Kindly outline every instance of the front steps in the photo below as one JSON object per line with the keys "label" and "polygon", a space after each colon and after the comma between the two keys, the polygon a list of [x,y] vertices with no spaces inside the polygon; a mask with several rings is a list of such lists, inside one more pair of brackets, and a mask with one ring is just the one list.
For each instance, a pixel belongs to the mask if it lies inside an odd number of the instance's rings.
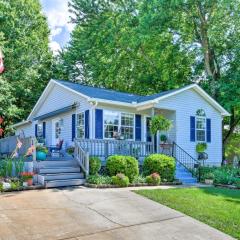
{"label": "front steps", "polygon": [[47,188],[61,187],[70,186],[74,186],[83,185],[85,182],[84,175],[81,171],[76,161],[72,160],[49,160],[51,161],[46,161],[38,162],[38,174],[37,179],[38,183],[42,184],[43,185]]}
{"label": "front steps", "polygon": [[191,172],[188,171],[184,166],[177,162],[176,165],[176,171],[175,175],[176,179],[179,179],[183,184],[187,184],[192,185],[197,183],[197,179],[196,178],[192,176]]}

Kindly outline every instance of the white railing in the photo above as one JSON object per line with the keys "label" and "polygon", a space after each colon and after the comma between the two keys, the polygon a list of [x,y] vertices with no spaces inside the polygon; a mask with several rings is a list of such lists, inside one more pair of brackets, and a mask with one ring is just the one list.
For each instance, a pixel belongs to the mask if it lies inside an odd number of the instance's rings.
{"label": "white railing", "polygon": [[75,140],[75,148],[74,157],[77,161],[79,164],[81,168],[85,173],[86,177],[89,175],[89,153],[83,150],[79,141]]}
{"label": "white railing", "polygon": [[148,155],[153,153],[153,146],[152,142],[128,141],[130,140],[115,140],[95,139],[76,139],[76,141],[83,150],[84,151],[89,153],[89,155],[107,158],[108,156],[115,155],[128,155],[136,157],[135,158],[148,156]]}

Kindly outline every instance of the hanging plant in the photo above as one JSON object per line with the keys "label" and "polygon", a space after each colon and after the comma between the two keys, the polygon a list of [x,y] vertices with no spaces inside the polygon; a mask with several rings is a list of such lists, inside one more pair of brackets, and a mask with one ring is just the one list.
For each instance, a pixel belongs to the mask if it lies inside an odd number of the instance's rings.
{"label": "hanging plant", "polygon": [[200,143],[199,142],[196,146],[196,151],[197,153],[201,153],[205,152],[205,151],[207,148],[207,144],[204,142]]}
{"label": "hanging plant", "polygon": [[172,127],[172,123],[171,120],[168,119],[161,115],[157,115],[153,117],[152,118],[150,124],[150,129],[151,133],[155,135],[158,131],[167,131]]}

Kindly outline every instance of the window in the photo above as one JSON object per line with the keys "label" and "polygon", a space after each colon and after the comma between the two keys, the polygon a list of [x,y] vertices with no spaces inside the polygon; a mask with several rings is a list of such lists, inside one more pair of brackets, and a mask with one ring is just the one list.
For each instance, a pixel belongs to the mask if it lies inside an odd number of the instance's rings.
{"label": "window", "polygon": [[44,124],[40,123],[38,124],[37,125],[37,137],[42,138],[43,136],[43,125]]}
{"label": "window", "polygon": [[76,134],[77,138],[84,138],[85,132],[84,116],[84,112],[77,114],[76,117]]}
{"label": "window", "polygon": [[113,138],[118,134],[119,130],[119,113],[112,111],[104,111],[104,137],[107,138]]}
{"label": "window", "polygon": [[134,125],[134,115],[132,114],[122,113],[121,116],[121,135],[124,136],[124,139],[133,139]]}
{"label": "window", "polygon": [[104,138],[109,138],[111,139],[119,137],[125,139],[133,140],[134,138],[134,114],[126,113],[122,113],[114,111],[109,111],[105,110],[104,113]]}
{"label": "window", "polygon": [[198,111],[197,109],[196,116],[196,140],[201,142],[205,142],[206,140],[206,115],[203,109],[199,109]]}

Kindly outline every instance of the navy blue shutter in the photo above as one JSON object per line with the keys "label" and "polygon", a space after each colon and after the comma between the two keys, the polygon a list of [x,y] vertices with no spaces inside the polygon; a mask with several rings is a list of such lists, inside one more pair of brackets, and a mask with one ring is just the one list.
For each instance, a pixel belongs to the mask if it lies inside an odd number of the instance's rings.
{"label": "navy blue shutter", "polygon": [[195,117],[194,116],[190,116],[190,141],[195,142]]}
{"label": "navy blue shutter", "polygon": [[101,109],[96,109],[95,116],[95,138],[98,139],[102,139],[103,137],[103,110]]}
{"label": "navy blue shutter", "polygon": [[207,142],[211,142],[211,119],[207,119],[206,121],[207,129]]}
{"label": "navy blue shutter", "polygon": [[35,124],[35,137],[38,137],[37,131],[38,133],[37,129],[38,131],[38,124]]}
{"label": "navy blue shutter", "polygon": [[135,141],[141,141],[141,115],[136,114],[135,117]]}
{"label": "navy blue shutter", "polygon": [[89,110],[86,110],[85,113],[85,138],[88,139],[89,137]]}
{"label": "navy blue shutter", "polygon": [[43,137],[45,140],[46,136],[46,122],[43,122]]}
{"label": "navy blue shutter", "polygon": [[72,114],[72,141],[74,141],[76,134],[76,114]]}

